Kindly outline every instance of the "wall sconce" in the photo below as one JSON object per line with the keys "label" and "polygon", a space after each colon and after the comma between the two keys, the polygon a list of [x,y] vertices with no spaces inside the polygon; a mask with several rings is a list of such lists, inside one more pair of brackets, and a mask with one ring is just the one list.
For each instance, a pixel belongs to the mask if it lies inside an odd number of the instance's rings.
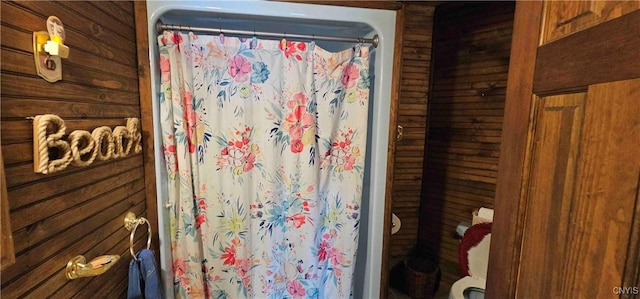
{"label": "wall sconce", "polygon": [[55,82],[62,79],[62,69],[61,58],[67,58],[69,54],[69,48],[64,44],[65,34],[63,25],[59,18],[55,16],[50,16],[47,20],[47,31],[39,31],[33,33],[33,37],[34,57],[37,73],[41,77],[50,82]]}

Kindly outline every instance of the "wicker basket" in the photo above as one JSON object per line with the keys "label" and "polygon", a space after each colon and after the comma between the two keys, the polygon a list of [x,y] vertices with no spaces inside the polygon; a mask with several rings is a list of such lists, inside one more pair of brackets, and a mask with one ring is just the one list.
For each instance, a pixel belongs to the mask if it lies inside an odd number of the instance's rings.
{"label": "wicker basket", "polygon": [[434,262],[426,258],[414,257],[409,257],[404,260],[405,277],[407,285],[407,293],[411,298],[428,299],[432,298],[439,282],[440,270]]}

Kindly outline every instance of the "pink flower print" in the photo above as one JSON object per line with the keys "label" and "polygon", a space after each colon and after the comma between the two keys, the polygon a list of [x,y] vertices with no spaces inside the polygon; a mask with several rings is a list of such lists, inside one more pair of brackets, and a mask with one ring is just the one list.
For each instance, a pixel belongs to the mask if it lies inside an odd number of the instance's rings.
{"label": "pink flower print", "polygon": [[198,205],[201,210],[206,210],[206,203],[205,199],[201,198],[200,200],[199,198]]}
{"label": "pink flower print", "polygon": [[293,153],[300,153],[304,149],[304,145],[300,139],[295,139],[291,141],[291,146],[290,146],[292,154]]}
{"label": "pink flower print", "polygon": [[173,270],[174,274],[176,277],[180,277],[186,274],[186,264],[185,260],[181,260],[177,259],[178,260],[174,260],[173,265]]}
{"label": "pink flower print", "polygon": [[285,130],[287,130],[290,136],[291,140],[291,151],[294,153],[298,153],[302,151],[304,147],[304,143],[302,142],[302,138],[304,134],[306,129],[310,128],[314,123],[315,120],[312,114],[306,112],[306,106],[297,106],[292,113],[288,114],[285,120]]}
{"label": "pink flower print", "polygon": [[189,152],[192,153],[195,151],[195,143],[193,140],[193,135],[194,127],[198,117],[193,107],[193,100],[192,96],[190,92],[185,92],[183,98],[183,104],[184,114],[183,116],[186,123],[186,127],[185,129],[187,137],[187,140],[189,148]]}
{"label": "pink flower print", "polygon": [[333,271],[334,273],[337,277],[341,276],[342,272],[342,271],[339,267],[335,267]]}
{"label": "pink flower print", "polygon": [[188,124],[192,126],[197,122],[197,116],[198,116],[195,110],[194,111],[192,95],[188,92],[186,92],[184,97],[183,99],[185,114],[185,118]]}
{"label": "pink flower print", "polygon": [[236,270],[238,274],[240,277],[244,277],[249,273],[250,265],[251,263],[249,259],[243,259],[241,260],[237,260],[236,266]]}
{"label": "pink flower print", "polygon": [[302,127],[298,126],[292,126],[290,130],[289,129],[289,134],[291,138],[291,139],[300,140],[302,139],[303,133],[304,131]]}
{"label": "pink flower print", "polygon": [[248,80],[248,74],[251,70],[251,63],[244,57],[240,55],[235,55],[229,62],[229,74],[234,77],[237,82],[244,82]]}
{"label": "pink flower print", "polygon": [[294,299],[303,298],[306,296],[306,290],[302,284],[296,280],[289,282],[288,287],[288,292],[292,295]]}
{"label": "pink flower print", "polygon": [[180,44],[183,40],[182,36],[178,33],[176,32],[172,35],[171,39],[173,43],[177,45]]}
{"label": "pink flower print", "polygon": [[161,77],[161,81],[162,83],[169,82],[170,80],[170,61],[166,56],[162,55],[161,57],[160,55],[160,63]]}
{"label": "pink flower print", "polygon": [[307,212],[310,211],[309,204],[307,201],[303,201],[303,210]]}
{"label": "pink flower print", "polygon": [[315,120],[314,116],[311,114],[306,112],[306,108],[304,107],[299,106],[298,108],[299,112],[297,111],[295,111],[301,115],[300,120],[304,128],[308,128],[312,126],[314,124]]}
{"label": "pink flower print", "polygon": [[251,276],[249,275],[242,277],[242,285],[246,287],[249,292],[250,292],[252,287],[251,286]]}
{"label": "pink flower print", "polygon": [[205,214],[197,214],[195,219],[196,223],[196,228],[199,229],[200,229],[201,225],[206,222],[206,218]]}
{"label": "pink flower print", "polygon": [[343,261],[343,255],[338,249],[334,247],[333,249],[332,247],[329,253],[329,259],[331,263],[334,267],[338,265],[341,265]]}
{"label": "pink flower print", "polygon": [[295,94],[291,100],[287,101],[287,106],[292,109],[297,106],[305,106],[308,100],[308,98],[302,92],[298,92],[300,93]]}
{"label": "pink flower print", "polygon": [[235,265],[236,261],[236,250],[235,246],[232,245],[231,247],[224,247],[225,253],[222,254],[220,258],[223,259],[224,259],[224,261],[223,265]]}
{"label": "pink flower print", "polygon": [[353,167],[355,163],[355,157],[351,156],[353,155],[348,155],[345,159],[345,163],[344,168],[346,171],[350,171],[353,170]]}
{"label": "pink flower print", "polygon": [[358,69],[355,65],[351,64],[346,67],[345,68],[342,75],[342,81],[341,79],[342,84],[346,87],[346,89],[352,88],[355,84],[359,76],[359,71]]}
{"label": "pink flower print", "polygon": [[297,106],[292,113],[288,114],[286,118],[286,122],[290,125],[294,125],[300,126],[306,129],[313,125],[315,120],[312,114],[306,112],[306,106]]}
{"label": "pink flower print", "polygon": [[298,43],[286,41],[286,44],[284,41],[279,43],[279,49],[284,52],[285,57],[288,58],[292,56],[294,56],[297,60],[301,61],[302,60],[302,56],[298,54],[297,53],[298,50],[302,52],[306,51],[306,44],[304,43]]}
{"label": "pink flower print", "polygon": [[247,172],[254,168],[254,164],[256,159],[255,155],[253,153],[249,153],[249,154],[243,157],[243,171],[246,172]]}
{"label": "pink flower print", "polygon": [[300,214],[297,214],[289,218],[286,220],[293,221],[294,227],[296,228],[300,228],[305,222],[306,217],[304,215]]}
{"label": "pink flower print", "polygon": [[327,251],[330,245],[329,244],[326,240],[324,240],[320,243],[318,253],[318,261],[321,262],[327,259],[328,255],[328,251]]}

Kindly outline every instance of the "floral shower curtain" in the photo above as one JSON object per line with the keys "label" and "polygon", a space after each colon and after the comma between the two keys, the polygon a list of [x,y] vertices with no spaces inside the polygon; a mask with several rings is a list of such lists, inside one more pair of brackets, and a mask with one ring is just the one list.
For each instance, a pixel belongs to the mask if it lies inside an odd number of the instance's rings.
{"label": "floral shower curtain", "polygon": [[161,89],[160,100],[163,147],[168,177],[170,220],[175,296],[184,298],[349,298],[352,291],[352,279],[356,258],[365,155],[369,93],[368,48],[358,46],[336,53],[329,52],[312,43],[263,40],[166,32],[158,38],[160,47]]}

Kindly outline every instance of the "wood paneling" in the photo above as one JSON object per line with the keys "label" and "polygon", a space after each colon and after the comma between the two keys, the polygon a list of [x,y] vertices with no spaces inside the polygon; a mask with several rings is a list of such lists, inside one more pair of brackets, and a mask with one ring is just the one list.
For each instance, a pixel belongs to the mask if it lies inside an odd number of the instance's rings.
{"label": "wood paneling", "polygon": [[[582,30],[586,29],[603,22],[614,19],[634,11],[640,9],[640,1],[546,1],[544,7],[545,22],[542,33],[541,44],[545,44]],[[630,31],[622,31],[627,33]]]}
{"label": "wood paneling", "polygon": [[394,66],[392,78],[391,92],[392,98],[390,105],[389,136],[388,134],[389,142],[387,152],[387,174],[384,210],[384,224],[380,284],[380,298],[384,298],[388,295],[389,289],[389,270],[392,266],[389,258],[391,246],[391,238],[392,216],[394,200],[393,194],[394,170],[397,164],[395,162],[396,148],[397,122],[398,116],[397,114],[400,96],[400,90],[401,74],[403,67],[402,63],[403,49],[402,45],[403,39],[405,16],[405,8],[400,8],[396,14],[396,20],[393,63]]}
{"label": "wood paneling", "polygon": [[498,167],[498,181],[496,188],[494,219],[492,230],[492,244],[501,244],[501,246],[492,246],[490,253],[486,294],[488,298],[515,298],[515,285],[520,246],[516,232],[522,224],[520,208],[520,189],[510,188],[514,185],[520,185],[525,171],[524,164],[530,129],[529,123],[522,120],[529,120],[533,107],[532,94],[535,65],[541,20],[542,2],[532,1],[523,1],[516,5],[513,28],[514,31],[509,65],[508,82],[519,82],[515,84],[508,84],[505,108],[504,128]]}
{"label": "wood paneling", "polygon": [[471,221],[472,210],[482,207],[493,208],[500,148],[508,67],[515,5],[511,2],[483,3],[479,2],[457,3],[444,3],[437,7],[435,16],[432,84],[429,100],[428,131],[425,135],[426,145],[424,167],[420,229],[419,239],[425,251],[436,256],[443,274],[440,288],[448,289],[453,282],[461,277],[458,262],[458,239],[455,232],[457,223]]}
{"label": "wood paneling", "polygon": [[[531,288],[536,287],[538,296],[552,298],[551,294],[559,294],[562,272],[549,273],[545,269],[551,269],[555,261],[552,256],[564,254],[567,244],[571,205],[571,200],[574,190],[575,176],[577,169],[576,160],[579,152],[581,132],[584,115],[585,93],[545,97],[541,99],[537,114],[538,121],[534,130],[531,171],[529,177],[529,187],[524,197],[538,198],[535,205],[528,206],[529,212],[525,220],[524,227],[539,227],[543,223],[550,223],[552,228],[548,230],[530,229],[524,237],[525,246],[521,254],[523,260],[522,267],[530,276],[521,280]],[[541,283],[547,287],[539,289]]]}
{"label": "wood paneling", "polygon": [[[611,296],[613,288],[622,282],[634,213],[639,185],[640,165],[636,157],[640,155],[640,124],[637,117],[640,113],[640,79],[590,85],[586,98],[586,107],[582,109],[586,94],[566,95],[543,98],[542,111],[537,116],[531,159],[531,172],[525,196],[526,211],[518,288],[518,295],[525,297],[540,296],[548,298],[576,297],[581,298],[591,297],[602,298]],[[541,289],[540,284],[547,286]]]}
{"label": "wood paneling", "polygon": [[9,209],[8,198],[5,175],[4,164],[2,152],[0,148],[0,210],[0,225],[2,226],[0,230],[1,244],[1,249],[0,269],[3,269],[15,263],[15,255],[13,238],[9,214]]}
{"label": "wood paneling", "polygon": [[[140,98],[141,123],[143,154],[144,170],[146,200],[147,209],[151,211],[157,211],[157,202],[155,168],[154,135],[153,125],[152,94],[151,82],[152,78],[150,71],[149,44],[147,26],[148,20],[146,2],[142,1],[135,1],[134,6],[137,44],[138,66]],[[158,221],[157,212],[147,213],[147,217],[153,233],[152,240],[153,248],[159,253],[159,239]],[[159,266],[159,254],[156,254],[156,259]]]}
{"label": "wood paneling", "polygon": [[[1,103],[2,153],[5,159],[6,183],[8,190],[8,210],[15,248],[15,264],[3,268],[1,273],[2,295],[7,298],[86,297],[94,296],[107,297],[121,293],[125,289],[129,256],[129,233],[123,226],[123,217],[128,210],[156,222],[155,194],[150,199],[144,189],[151,185],[146,177],[143,155],[132,154],[124,158],[94,163],[86,167],[69,167],[62,171],[47,175],[33,173],[31,121],[24,117],[48,113],[64,117],[68,133],[76,129],[89,130],[105,125],[111,127],[125,124],[124,117],[139,117],[148,122],[150,101],[145,102],[149,107],[141,108],[138,77],[138,63],[133,4],[128,2],[33,1],[5,2],[1,3],[2,62],[0,74],[2,82]],[[69,58],[62,60],[63,79],[55,83],[49,83],[37,76],[33,64],[32,31],[46,30],[46,17],[56,14],[63,22],[67,33],[65,42],[70,48]],[[64,277],[64,268],[69,260],[77,255],[84,255],[89,260],[103,254],[122,254],[121,260],[103,276],[69,281]],[[145,151],[152,150],[148,128],[143,134]],[[146,236],[138,236],[138,243],[146,242]],[[146,204],[153,201],[153,206]]]}
{"label": "wood paneling", "polygon": [[[622,46],[640,50],[640,10],[638,10],[607,22],[590,30],[581,31],[551,43],[539,47],[534,82],[534,93],[541,94],[560,91],[563,86],[570,86],[574,90],[579,89],[586,90],[588,85],[611,81],[640,77],[640,64],[639,53],[632,51],[618,51]],[[580,3],[594,3],[594,1],[586,1]],[[579,52],[569,50],[581,48]],[[640,1],[629,1],[636,3],[640,6]],[[548,3],[565,3],[553,1]],[[607,39],[598,38],[605,35]],[[589,71],[597,68],[597,72]],[[584,47],[587,43],[590,47]]]}
{"label": "wood paneling", "polygon": [[[626,78],[610,75],[601,83],[591,82],[585,87],[584,78],[601,71],[599,64],[615,69],[635,64],[637,51],[632,42],[618,43],[614,31],[624,31],[623,21],[635,22],[640,16],[634,12],[609,20],[603,17],[587,28],[539,47],[539,36],[543,21],[542,2],[518,2],[514,30],[514,49],[510,69],[502,152],[500,159],[496,206],[486,296],[498,298],[528,297],[627,298],[637,296],[638,274],[638,206],[640,183],[639,142],[640,77],[624,71]],[[611,52],[598,57],[598,65],[582,59],[585,53],[592,53],[605,43],[618,45]],[[536,66],[543,66],[547,69],[581,67],[582,72],[564,72],[564,78],[555,70],[551,79],[537,74],[541,69]],[[566,104],[557,111],[544,111],[545,99],[562,99]],[[534,89],[540,81],[554,79],[564,82],[553,89]],[[584,109],[582,125],[579,129],[569,126],[570,115],[579,116]],[[565,45],[581,35],[589,35],[594,43]],[[576,97],[574,90],[587,95],[582,109],[570,100]],[[611,3],[604,1],[588,1],[580,4],[590,7],[605,7]],[[565,49],[541,55],[542,48],[563,44]],[[556,12],[576,15],[576,23],[581,16],[566,8]],[[626,294],[617,294],[618,288],[625,288]],[[566,59],[562,64],[556,64],[560,56]],[[637,36],[635,28],[629,36]],[[573,155],[577,156],[572,166]]]}
{"label": "wood paneling", "polygon": [[396,142],[394,173],[393,177],[392,212],[396,214],[402,222],[402,226],[398,233],[391,236],[389,257],[393,260],[406,257],[415,248],[417,241],[420,198],[419,192],[422,181],[423,171],[424,135],[427,124],[427,94],[429,90],[429,79],[431,60],[431,36],[435,7],[433,3],[406,2],[403,7],[404,12],[401,67],[400,96],[397,109],[397,124],[403,127],[403,140]]}

